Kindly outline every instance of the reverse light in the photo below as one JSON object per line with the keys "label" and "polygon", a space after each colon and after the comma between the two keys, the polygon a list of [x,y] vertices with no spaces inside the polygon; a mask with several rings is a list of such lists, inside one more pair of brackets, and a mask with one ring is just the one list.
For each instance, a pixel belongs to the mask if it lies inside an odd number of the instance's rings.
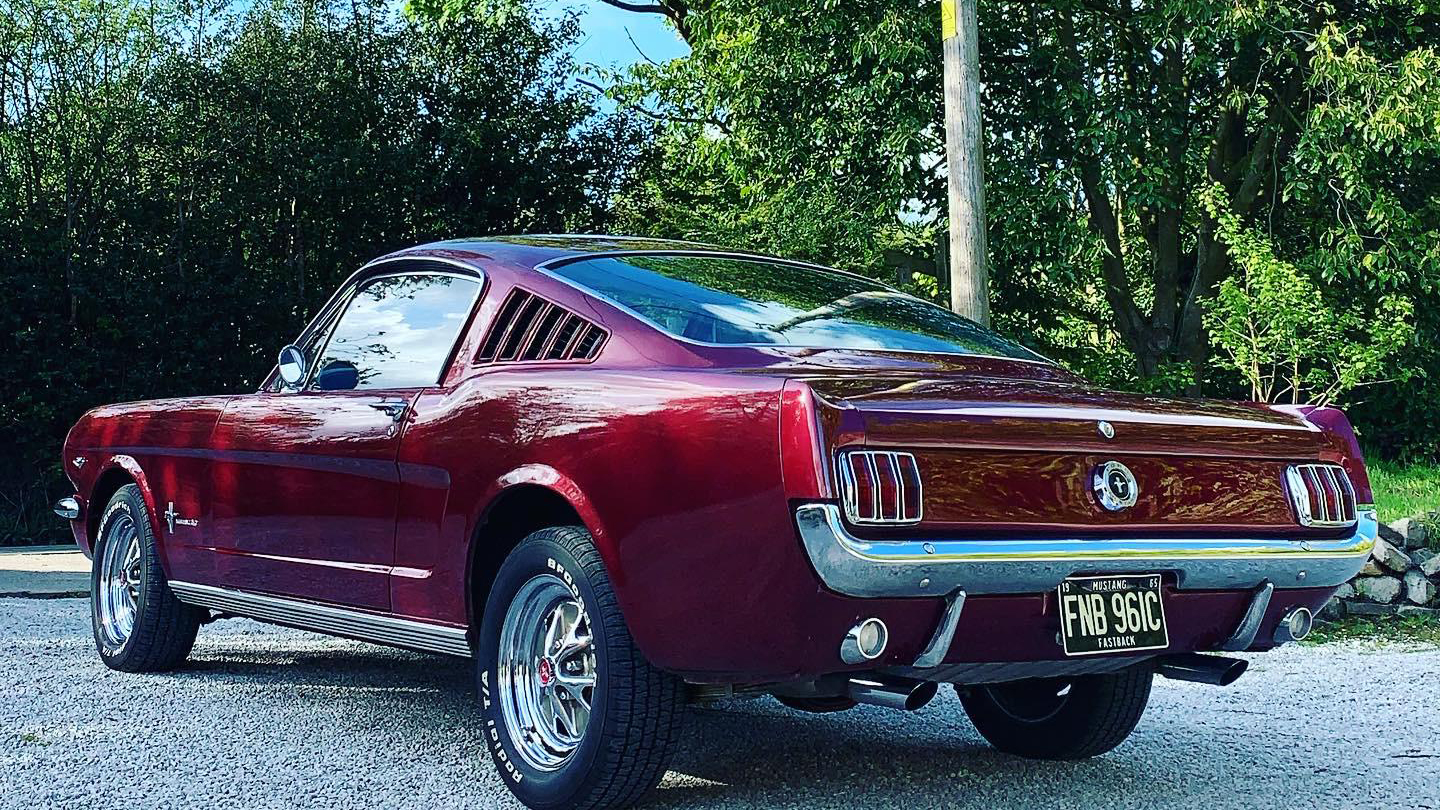
{"label": "reverse light", "polygon": [[1286,471],[1287,490],[1298,521],[1303,527],[1347,527],[1356,524],[1357,512],[1356,494],[1345,468],[1335,464],[1301,464],[1289,466]]}
{"label": "reverse light", "polygon": [[923,489],[915,457],[909,452],[854,450],[841,454],[838,461],[838,479],[841,504],[850,523],[872,525],[902,525],[920,522],[923,512]]}

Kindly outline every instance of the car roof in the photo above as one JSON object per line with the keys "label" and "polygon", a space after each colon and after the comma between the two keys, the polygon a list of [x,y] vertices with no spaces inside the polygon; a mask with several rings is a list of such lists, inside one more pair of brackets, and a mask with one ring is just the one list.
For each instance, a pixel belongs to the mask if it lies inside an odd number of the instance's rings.
{"label": "car roof", "polygon": [[382,258],[387,259],[403,256],[441,255],[461,259],[486,259],[510,262],[531,267],[555,260],[602,253],[668,251],[690,251],[753,255],[759,258],[769,258],[743,251],[739,251],[699,242],[617,235],[536,234],[527,235],[460,238],[421,244]]}

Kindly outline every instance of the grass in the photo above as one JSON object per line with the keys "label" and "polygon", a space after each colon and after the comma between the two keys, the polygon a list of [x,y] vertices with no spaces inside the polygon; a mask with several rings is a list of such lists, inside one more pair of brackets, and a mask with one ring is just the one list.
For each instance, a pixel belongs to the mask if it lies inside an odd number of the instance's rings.
{"label": "grass", "polygon": [[1440,647],[1440,620],[1423,616],[1399,617],[1368,617],[1353,616],[1330,622],[1318,622],[1310,636],[1300,643],[1308,645],[1340,641],[1358,641],[1408,643],[1421,643]]}
{"label": "grass", "polygon": [[1379,460],[1366,461],[1380,519],[1386,522],[1440,510],[1440,466],[1424,464],[1401,464]]}

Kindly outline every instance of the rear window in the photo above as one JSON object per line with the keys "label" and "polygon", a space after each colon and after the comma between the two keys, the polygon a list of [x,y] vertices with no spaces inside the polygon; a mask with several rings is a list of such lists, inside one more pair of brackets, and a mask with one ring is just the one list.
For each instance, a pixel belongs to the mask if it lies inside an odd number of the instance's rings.
{"label": "rear window", "polygon": [[728,345],[779,345],[816,348],[890,350],[966,354],[1043,361],[1043,357],[950,311],[862,278],[841,273],[767,261],[709,256],[665,255],[635,255],[581,260],[552,267],[549,271],[626,307],[672,335],[699,342]]}

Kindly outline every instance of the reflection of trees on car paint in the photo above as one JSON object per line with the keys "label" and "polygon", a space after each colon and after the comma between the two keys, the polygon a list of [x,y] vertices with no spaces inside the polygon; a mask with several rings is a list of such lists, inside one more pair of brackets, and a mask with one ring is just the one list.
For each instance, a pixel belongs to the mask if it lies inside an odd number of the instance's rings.
{"label": "reflection of trees on car paint", "polygon": [[466,320],[479,287],[478,281],[445,275],[419,274],[379,277],[360,287],[340,318],[319,359],[317,369],[342,361],[356,365],[359,377],[357,388],[398,388],[421,387],[436,384],[456,336]]}
{"label": "reflection of trees on car paint", "polygon": [[1036,354],[944,309],[860,277],[771,261],[705,256],[643,255],[578,261],[556,267],[553,271],[619,302],[676,335],[698,341],[725,344],[778,344],[807,347],[899,350],[986,355],[1035,360]]}

